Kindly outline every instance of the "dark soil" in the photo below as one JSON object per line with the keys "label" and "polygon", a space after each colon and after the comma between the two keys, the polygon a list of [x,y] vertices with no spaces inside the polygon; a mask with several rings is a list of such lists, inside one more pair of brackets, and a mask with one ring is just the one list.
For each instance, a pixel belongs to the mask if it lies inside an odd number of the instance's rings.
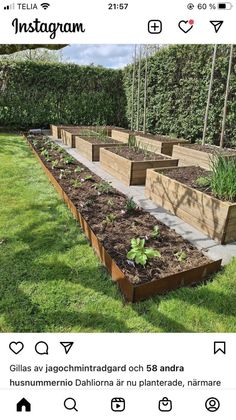
{"label": "dark soil", "polygon": [[119,145],[123,143],[118,142],[120,141],[115,140],[110,137],[104,137],[100,138],[95,136],[94,137],[90,136],[82,135],[84,136],[79,136],[83,139],[87,141],[92,144],[117,144]]}
{"label": "dark soil", "polygon": [[[199,251],[190,243],[142,209],[138,208],[132,211],[126,210],[127,197],[114,189],[75,159],[73,163],[65,164],[63,159],[68,156],[67,152],[41,136],[37,142],[30,140],[44,163],[54,176],[88,223],[109,254],[132,283],[143,283],[166,277],[173,274],[209,263],[210,260]],[[160,251],[162,258],[154,258],[149,260],[145,268],[139,265],[127,260],[127,253],[130,249],[131,238],[146,238],[145,246]],[[181,251],[185,252],[187,257],[184,261],[180,262],[175,254]],[[152,237],[153,227],[159,225],[160,233],[156,239]],[[55,159],[60,161],[59,166],[52,169],[52,163]],[[41,153],[46,149],[50,155],[45,158]],[[80,172],[74,172],[78,166]],[[74,186],[76,181],[78,185]]]}
{"label": "dark soil", "polygon": [[196,150],[209,153],[216,154],[225,154],[231,152],[232,152],[236,153],[236,150],[234,149],[226,148],[222,149],[216,146],[212,145],[191,144],[190,144],[185,145],[183,146],[186,147]]}
{"label": "dark soil", "polygon": [[136,161],[140,161],[161,160],[168,160],[168,157],[158,154],[144,150],[126,146],[121,146],[123,147],[110,148],[108,149],[118,155],[123,157],[129,160]]}
{"label": "dark soil", "polygon": [[[205,193],[215,198],[218,198],[213,193],[211,189],[210,185],[206,187],[201,186],[196,182],[198,178],[203,177],[210,177],[211,173],[211,172],[196,166],[192,166],[188,167],[181,167],[168,170],[162,173],[165,175],[188,186],[197,190]],[[221,199],[221,201],[223,201],[227,202],[229,200],[225,200]]]}

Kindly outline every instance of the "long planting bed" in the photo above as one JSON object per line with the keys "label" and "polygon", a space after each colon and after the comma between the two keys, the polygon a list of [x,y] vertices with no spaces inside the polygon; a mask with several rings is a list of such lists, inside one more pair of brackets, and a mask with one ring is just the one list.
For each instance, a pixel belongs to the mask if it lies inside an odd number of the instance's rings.
{"label": "long planting bed", "polygon": [[[156,170],[148,170],[147,174],[145,192],[147,198],[174,214],[204,233],[223,244],[231,242],[236,240],[236,200],[229,201],[231,198],[220,198],[214,194],[214,189],[221,189],[218,195],[222,194],[223,197],[226,192],[226,186],[224,182],[228,183],[231,172],[225,175],[222,173],[215,172],[214,177],[215,184],[220,183],[212,189],[210,180],[213,173],[197,166],[187,166],[189,167],[169,168],[160,171]],[[232,184],[229,190],[236,192],[236,169],[234,169]]]}
{"label": "long planting bed", "polygon": [[215,261],[210,260],[201,252],[175,232],[157,220],[148,213],[137,207],[133,201],[117,191],[97,176],[53,142],[46,138],[30,136],[28,140],[32,149],[50,180],[79,222],[85,234],[102,262],[107,268],[112,278],[119,286],[126,300],[133,303],[158,294],[162,294],[179,287],[196,284],[205,280],[213,273],[217,272],[221,266],[221,260]]}
{"label": "long planting bed", "polygon": [[161,168],[165,167],[178,166],[178,160],[171,159],[170,157],[160,153],[156,154],[137,147],[125,146],[119,147],[102,148],[100,151],[100,162],[103,169],[114,176],[128,186],[133,185],[145,185],[146,175],[147,168]]}

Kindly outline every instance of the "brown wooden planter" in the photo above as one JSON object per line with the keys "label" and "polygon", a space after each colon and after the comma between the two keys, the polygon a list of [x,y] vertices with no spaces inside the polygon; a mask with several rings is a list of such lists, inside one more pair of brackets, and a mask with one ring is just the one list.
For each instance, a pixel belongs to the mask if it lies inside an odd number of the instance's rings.
{"label": "brown wooden planter", "polygon": [[68,129],[74,127],[70,125],[50,125],[51,131],[51,135],[52,133],[53,138],[57,139],[61,139],[61,131],[64,129]]}
{"label": "brown wooden planter", "polygon": [[141,161],[132,161],[123,157],[118,155],[107,148],[103,148],[100,152],[100,162],[103,169],[120,180],[125,184],[129,186],[132,185],[144,185],[146,178],[146,172],[148,168],[155,168],[172,167],[178,166],[178,160],[171,159],[171,158],[159,160]]}
{"label": "brown wooden planter", "polygon": [[118,285],[126,300],[133,303],[140,301],[159,294],[164,294],[171,290],[185,286],[193,285],[201,282],[211,275],[219,270],[221,266],[221,260],[210,262],[201,266],[159,279],[154,281],[135,285],[130,282],[111,257],[96,236],[88,224],[68,196],[61,187],[55,178],[45,165],[30,143],[29,143],[32,150],[53,185],[65,202],[75,218],[79,223],[85,234],[99,258],[101,262],[108,270],[114,282]]}
{"label": "brown wooden planter", "polygon": [[229,202],[224,202],[202,192],[194,189],[186,185],[168,177],[165,173],[165,169],[160,173],[155,170],[148,170],[147,173],[145,193],[147,198],[149,198],[154,202],[174,214],[178,216],[183,220],[193,226],[207,235],[223,244],[231,242],[236,240],[236,205]]}
{"label": "brown wooden planter", "polygon": [[[207,170],[211,170],[211,163],[214,155],[213,153],[209,153],[202,151],[197,150],[193,148],[175,145],[173,148],[173,154],[172,156],[177,159],[179,159],[179,165],[181,166],[185,166],[189,165],[192,166],[196,165],[201,167]],[[231,159],[231,158],[236,159],[236,150],[234,154],[234,152],[224,152],[224,156],[225,156]],[[217,146],[216,149],[220,150]]]}
{"label": "brown wooden planter", "polygon": [[80,154],[88,159],[88,160],[93,161],[99,161],[100,159],[100,152],[102,148],[107,147],[113,147],[117,145],[113,143],[107,143],[109,142],[97,144],[93,144],[81,137],[77,136],[76,136],[75,140],[76,144],[76,148]]}
{"label": "brown wooden planter", "polygon": [[112,129],[112,132],[111,137],[115,140],[125,143],[128,143],[129,140],[132,135],[134,135],[134,131],[133,133],[131,130],[119,128],[116,127]]}
{"label": "brown wooden planter", "polygon": [[135,135],[136,139],[136,141],[141,147],[145,147],[147,150],[152,151],[155,153],[162,153],[173,157],[172,152],[173,154],[173,147],[174,145],[183,144],[187,144],[191,142],[189,140],[173,138],[167,136],[155,135],[156,136],[150,135],[143,135],[145,134],[137,135],[139,134]]}

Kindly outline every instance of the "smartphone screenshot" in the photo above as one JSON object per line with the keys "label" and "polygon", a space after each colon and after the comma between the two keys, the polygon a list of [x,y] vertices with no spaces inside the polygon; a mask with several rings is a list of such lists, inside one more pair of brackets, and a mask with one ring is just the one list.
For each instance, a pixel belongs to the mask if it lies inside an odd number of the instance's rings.
{"label": "smartphone screenshot", "polygon": [[112,2],[108,0],[25,2],[0,0],[0,417],[7,420],[75,419],[96,420],[215,419],[234,420],[236,332],[236,39],[235,33],[236,5],[234,0],[224,2],[191,0],[162,1],[158,0]]}

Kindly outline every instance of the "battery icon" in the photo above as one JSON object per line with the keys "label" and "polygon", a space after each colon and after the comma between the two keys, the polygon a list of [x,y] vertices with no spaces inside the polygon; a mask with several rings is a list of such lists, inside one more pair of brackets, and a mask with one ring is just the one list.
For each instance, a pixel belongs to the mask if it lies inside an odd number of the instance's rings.
{"label": "battery icon", "polygon": [[232,3],[228,2],[224,2],[226,3],[218,3],[218,9],[231,10],[233,6]]}

